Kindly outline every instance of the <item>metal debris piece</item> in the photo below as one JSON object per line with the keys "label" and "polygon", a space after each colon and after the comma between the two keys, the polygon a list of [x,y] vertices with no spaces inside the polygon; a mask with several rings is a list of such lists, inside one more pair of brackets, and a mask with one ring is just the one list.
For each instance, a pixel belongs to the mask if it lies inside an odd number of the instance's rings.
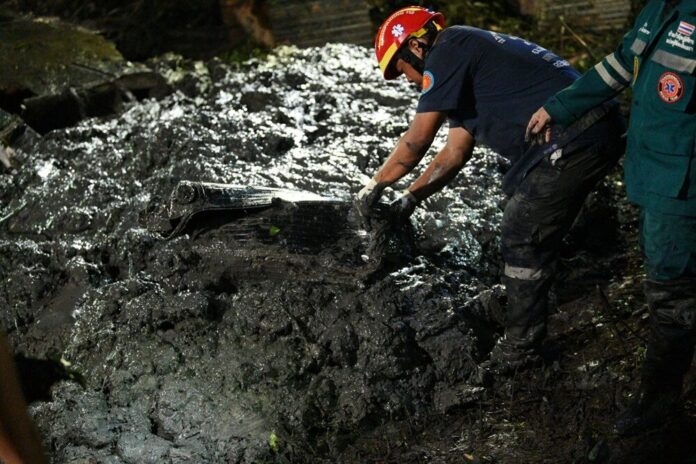
{"label": "metal debris piece", "polygon": [[[164,237],[171,238],[181,233],[190,225],[193,218],[205,213],[218,212],[238,212],[244,215],[256,213],[283,203],[294,205],[299,208],[311,205],[337,206],[345,203],[338,200],[325,198],[308,192],[273,188],[253,187],[201,182],[181,181],[171,194],[169,206],[167,213],[171,231]],[[271,228],[283,230],[280,224],[269,223],[264,230],[266,236],[278,234],[267,234]]]}
{"label": "metal debris piece", "polygon": [[10,169],[12,168],[11,158],[15,155],[13,148],[7,147],[0,145],[0,162],[5,168]]}
{"label": "metal debris piece", "polygon": [[28,203],[24,202],[4,216],[0,218],[0,224],[1,224],[13,217],[16,214],[26,207],[27,204]]}
{"label": "metal debris piece", "polygon": [[[167,240],[187,233],[194,241],[202,244],[198,250],[199,254],[211,253],[211,259],[227,259],[231,268],[239,267],[247,274],[257,274],[265,277],[284,276],[290,271],[301,273],[305,279],[342,280],[372,273],[380,267],[391,246],[399,252],[403,252],[403,245],[396,246],[392,241],[400,239],[401,233],[390,233],[387,227],[382,227],[369,234],[362,229],[360,221],[351,203],[333,198],[328,198],[307,192],[283,189],[241,186],[200,182],[182,181],[172,192],[168,206],[155,205],[146,210],[143,219],[149,230],[156,232]],[[205,239],[224,241],[224,258],[219,258],[220,248],[206,249]]]}

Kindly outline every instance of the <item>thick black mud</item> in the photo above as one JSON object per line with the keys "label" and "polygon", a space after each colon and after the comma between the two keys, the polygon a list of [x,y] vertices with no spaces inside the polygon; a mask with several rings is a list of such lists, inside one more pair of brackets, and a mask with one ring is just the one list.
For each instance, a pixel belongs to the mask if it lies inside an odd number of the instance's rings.
{"label": "thick black mud", "polygon": [[[16,348],[28,358],[60,360],[73,380],[59,380],[53,387],[51,400],[35,404],[33,412],[50,445],[53,462],[156,463],[330,461],[361,431],[390,420],[418,417],[476,400],[481,390],[468,382],[494,339],[489,309],[499,300],[497,236],[500,208],[498,156],[481,148],[458,181],[417,211],[414,220],[415,246],[385,264],[375,276],[333,279],[328,255],[315,262],[323,277],[298,264],[307,254],[284,261],[280,244],[273,275],[258,277],[261,268],[247,252],[247,266],[240,266],[240,244],[220,229],[166,240],[142,226],[142,211],[167,198],[178,181],[189,180],[305,190],[347,203],[380,164],[406,126],[417,95],[405,84],[381,82],[368,49],[330,44],[317,50],[280,49],[267,59],[232,68],[217,61],[192,63],[169,57],[150,63],[166,76],[177,91],[162,100],[133,103],[118,117],[87,120],[73,128],[49,132],[31,152],[18,152],[16,170],[0,174],[0,297],[2,322]],[[346,222],[349,207],[322,212],[335,215],[307,225],[316,229],[325,221]],[[313,230],[315,241],[333,229]]]}

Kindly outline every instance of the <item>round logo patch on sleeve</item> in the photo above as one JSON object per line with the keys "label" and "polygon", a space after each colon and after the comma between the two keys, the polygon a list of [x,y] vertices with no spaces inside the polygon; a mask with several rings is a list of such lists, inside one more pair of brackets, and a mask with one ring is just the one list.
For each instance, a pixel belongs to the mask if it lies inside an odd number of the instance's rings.
{"label": "round logo patch on sleeve", "polygon": [[665,72],[660,77],[658,84],[658,94],[663,101],[670,104],[678,102],[682,97],[684,93],[684,83],[680,76],[672,72]]}
{"label": "round logo patch on sleeve", "polygon": [[435,81],[435,79],[433,75],[430,71],[425,71],[423,75],[422,86],[421,94],[425,94],[433,88]]}

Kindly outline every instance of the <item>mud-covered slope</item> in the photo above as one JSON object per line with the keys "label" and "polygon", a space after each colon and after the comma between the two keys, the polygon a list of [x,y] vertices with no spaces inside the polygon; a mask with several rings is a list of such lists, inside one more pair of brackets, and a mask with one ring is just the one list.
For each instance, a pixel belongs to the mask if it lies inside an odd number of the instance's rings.
{"label": "mud-covered slope", "polygon": [[416,248],[406,247],[404,255],[391,260],[377,275],[353,280],[305,279],[295,266],[268,278],[258,278],[252,261],[248,268],[230,265],[235,251],[226,234],[214,231],[164,240],[141,224],[142,211],[167,198],[178,181],[189,180],[305,190],[347,202],[371,176],[407,126],[417,95],[409,85],[381,81],[369,50],[353,46],[329,45],[314,50],[279,49],[266,60],[230,67],[219,62],[185,63],[172,56],[150,63],[171,80],[177,92],[161,100],[133,104],[117,117],[87,120],[74,128],[49,132],[32,152],[18,152],[16,171],[0,173],[0,320],[18,351],[28,358],[59,360],[68,365],[73,379],[55,383],[50,400],[34,404],[33,412],[51,450],[53,462],[156,463],[334,462],[358,432],[392,420],[417,417],[472,401],[481,391],[468,382],[493,341],[491,315],[501,297],[497,282],[500,159],[481,148],[461,176],[414,214]]}

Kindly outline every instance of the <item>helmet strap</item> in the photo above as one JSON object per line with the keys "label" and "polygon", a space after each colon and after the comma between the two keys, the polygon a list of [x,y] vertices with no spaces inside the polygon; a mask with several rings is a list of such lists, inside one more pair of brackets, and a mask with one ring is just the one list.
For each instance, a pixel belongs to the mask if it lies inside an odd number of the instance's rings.
{"label": "helmet strap", "polygon": [[428,42],[427,44],[417,40],[418,47],[422,52],[423,58],[420,58],[412,52],[408,44],[399,51],[399,57],[414,68],[419,74],[423,75],[425,68],[424,60],[431,47],[431,45],[434,42],[437,35],[442,28],[432,20],[422,29],[424,33],[417,37],[411,36],[408,40],[421,38],[425,38]]}
{"label": "helmet strap", "polygon": [[[411,51],[409,47],[405,47],[400,50],[399,54],[399,58],[403,59],[407,63],[415,69],[418,73],[422,75],[425,70],[425,65],[424,60],[420,58]],[[421,44],[421,50],[426,46]],[[424,54],[426,51],[424,49]]]}

